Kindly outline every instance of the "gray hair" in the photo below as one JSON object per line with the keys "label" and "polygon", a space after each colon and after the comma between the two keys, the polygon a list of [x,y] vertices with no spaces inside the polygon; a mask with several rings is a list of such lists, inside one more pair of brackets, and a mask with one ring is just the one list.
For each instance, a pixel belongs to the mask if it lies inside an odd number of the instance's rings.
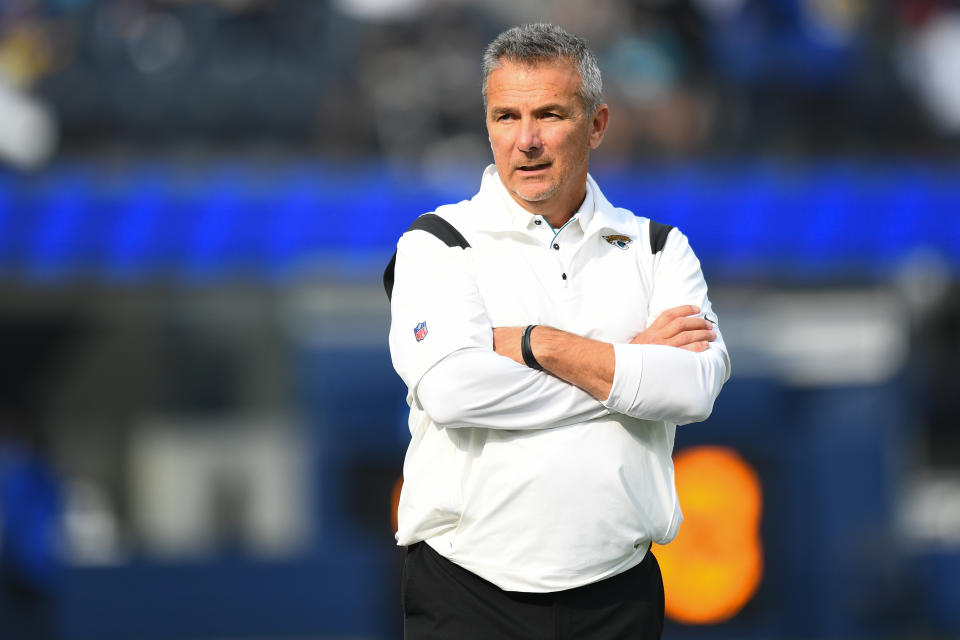
{"label": "gray hair", "polygon": [[568,59],[576,65],[580,78],[580,85],[577,92],[588,116],[592,116],[603,101],[601,74],[595,57],[583,39],[551,24],[538,23],[518,26],[503,32],[488,45],[482,58],[482,90],[484,110],[487,104],[487,80],[492,71],[499,68],[502,60],[529,65]]}

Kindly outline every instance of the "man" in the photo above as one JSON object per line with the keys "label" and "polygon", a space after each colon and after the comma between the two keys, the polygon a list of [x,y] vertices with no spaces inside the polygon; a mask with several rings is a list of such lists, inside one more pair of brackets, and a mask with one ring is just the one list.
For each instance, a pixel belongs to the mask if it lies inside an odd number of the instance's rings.
{"label": "man", "polygon": [[663,581],[649,545],[670,542],[682,519],[674,485],[671,457],[676,424],[705,420],[729,372],[729,359],[717,329],[697,259],[681,232],[611,206],[588,173],[589,152],[600,145],[610,119],[595,59],[581,39],[551,25],[527,25],[505,31],[488,46],[483,61],[483,88],[487,127],[495,164],[485,170],[477,196],[434,212],[461,233],[470,247],[451,246],[426,230],[409,230],[397,244],[390,338],[394,366],[409,387],[411,441],[405,461],[397,540],[407,548],[402,586],[407,639],[586,638],[657,638],[663,625]]}

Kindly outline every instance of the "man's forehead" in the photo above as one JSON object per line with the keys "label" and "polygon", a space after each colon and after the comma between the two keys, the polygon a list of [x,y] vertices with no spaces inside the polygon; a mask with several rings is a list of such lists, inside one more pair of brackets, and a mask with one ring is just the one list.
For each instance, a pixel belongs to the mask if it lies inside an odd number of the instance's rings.
{"label": "man's forehead", "polygon": [[487,80],[487,99],[520,95],[530,95],[542,92],[547,92],[561,98],[564,93],[573,98],[579,88],[580,81],[577,67],[570,62],[562,59],[556,59],[540,62],[519,62],[505,61],[491,72]]}

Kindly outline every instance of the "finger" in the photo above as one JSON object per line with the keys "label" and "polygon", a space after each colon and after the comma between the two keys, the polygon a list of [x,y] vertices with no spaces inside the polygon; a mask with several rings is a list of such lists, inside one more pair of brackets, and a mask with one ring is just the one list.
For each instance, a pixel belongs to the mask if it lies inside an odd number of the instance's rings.
{"label": "finger", "polygon": [[694,314],[699,313],[699,307],[692,305],[684,305],[669,309],[661,313],[650,327],[633,338],[631,344],[670,344],[669,341],[678,334],[686,330],[707,329],[713,326],[710,322]]}
{"label": "finger", "polygon": [[711,329],[712,325],[707,321],[699,317],[684,317],[677,318],[670,322],[660,333],[661,337],[668,339],[673,337],[685,331]]}
{"label": "finger", "polygon": [[706,351],[709,347],[709,342],[701,341],[681,346],[680,348],[690,351],[697,352],[701,352]]}
{"label": "finger", "polygon": [[699,307],[692,305],[682,305],[665,310],[660,314],[651,326],[664,326],[676,319],[697,314],[700,310]]}
{"label": "finger", "polygon": [[690,317],[685,317],[674,320],[671,324],[678,326],[680,331],[684,331],[706,329],[712,329],[713,325],[705,319],[698,316],[694,316]]}
{"label": "finger", "polygon": [[673,337],[668,343],[672,346],[682,347],[688,344],[699,342],[709,342],[716,339],[716,333],[711,330],[697,330],[693,331],[685,331]]}

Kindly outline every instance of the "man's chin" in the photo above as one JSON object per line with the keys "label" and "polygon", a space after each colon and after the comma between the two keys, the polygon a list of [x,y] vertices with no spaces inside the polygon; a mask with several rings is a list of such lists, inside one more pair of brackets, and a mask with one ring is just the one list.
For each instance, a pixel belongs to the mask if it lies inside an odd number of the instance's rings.
{"label": "man's chin", "polygon": [[549,199],[556,193],[557,189],[552,185],[544,185],[537,188],[531,188],[532,185],[526,185],[519,188],[514,191],[517,196],[524,201],[529,202],[541,202]]}

